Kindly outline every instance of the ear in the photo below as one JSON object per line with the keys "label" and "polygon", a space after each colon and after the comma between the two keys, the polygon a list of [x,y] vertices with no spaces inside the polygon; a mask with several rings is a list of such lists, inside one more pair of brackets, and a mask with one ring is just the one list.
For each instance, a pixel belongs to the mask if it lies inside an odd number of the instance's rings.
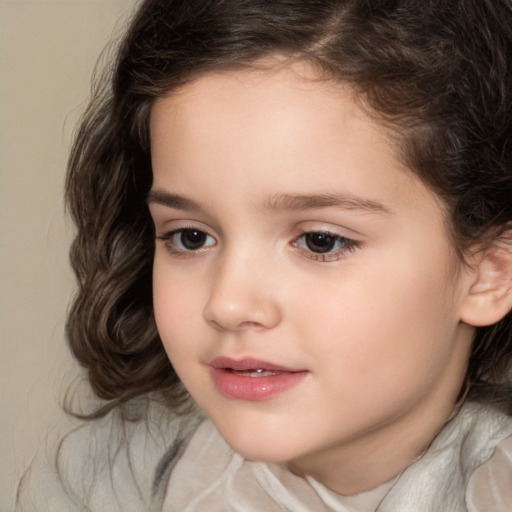
{"label": "ear", "polygon": [[512,230],[509,230],[481,251],[475,255],[475,265],[472,273],[474,277],[467,295],[464,299],[461,312],[461,320],[467,324],[477,327],[488,326],[500,321],[504,316],[512,310]]}

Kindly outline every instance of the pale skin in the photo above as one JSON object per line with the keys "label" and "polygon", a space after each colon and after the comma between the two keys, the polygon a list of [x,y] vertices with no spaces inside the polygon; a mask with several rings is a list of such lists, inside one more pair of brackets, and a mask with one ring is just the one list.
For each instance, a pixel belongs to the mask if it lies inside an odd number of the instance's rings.
{"label": "pale skin", "polygon": [[[393,478],[422,453],[453,412],[462,384],[474,333],[471,296],[479,272],[456,257],[446,226],[446,215],[438,198],[399,161],[386,129],[368,117],[348,87],[317,80],[308,65],[297,63],[260,70],[247,70],[205,75],[155,103],[151,118],[151,141],[154,181],[149,203],[157,234],[154,268],[154,305],[157,324],[165,348],[181,380],[233,449],[252,460],[286,462],[296,474],[309,474],[342,495],[361,492]],[[305,372],[302,382],[269,400],[251,401],[227,398],[214,386],[208,361],[220,357],[260,359]],[[319,252],[306,233],[328,233],[333,246]],[[192,233],[203,233],[198,246],[185,246]]]}

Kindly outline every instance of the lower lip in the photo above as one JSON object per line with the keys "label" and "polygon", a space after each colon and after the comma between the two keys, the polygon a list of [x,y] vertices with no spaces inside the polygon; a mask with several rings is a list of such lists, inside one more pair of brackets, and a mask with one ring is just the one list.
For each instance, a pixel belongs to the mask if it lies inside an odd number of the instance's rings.
{"label": "lower lip", "polygon": [[212,368],[212,374],[214,383],[219,391],[227,397],[235,399],[250,401],[261,401],[270,399],[299,384],[307,375],[306,371],[278,373],[274,375],[264,376],[251,376],[241,375],[222,368]]}

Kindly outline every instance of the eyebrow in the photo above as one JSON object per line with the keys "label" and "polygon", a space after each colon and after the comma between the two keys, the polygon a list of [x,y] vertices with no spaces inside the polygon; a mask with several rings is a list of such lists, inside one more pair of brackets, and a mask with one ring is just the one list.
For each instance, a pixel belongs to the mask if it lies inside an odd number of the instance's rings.
{"label": "eyebrow", "polygon": [[179,195],[156,189],[149,192],[147,199],[147,203],[153,203],[160,204],[167,207],[177,209],[196,212],[202,210],[201,206],[193,200]]}
{"label": "eyebrow", "polygon": [[377,213],[389,215],[393,212],[381,203],[348,194],[327,194],[301,194],[297,195],[287,194],[276,194],[267,199],[264,204],[265,208],[275,211],[286,210],[293,210],[302,211],[314,209],[332,207],[347,210],[357,210],[372,213]]}
{"label": "eyebrow", "polygon": [[[264,209],[272,211],[305,211],[314,209],[334,207],[344,210],[352,210],[389,215],[393,212],[381,203],[352,195],[344,194],[322,194],[275,194],[266,199],[263,205]],[[156,189],[150,191],[147,199],[147,203],[156,203],[171,208],[195,212],[199,212],[203,210],[199,204],[191,199],[177,194],[171,193],[161,190]]]}

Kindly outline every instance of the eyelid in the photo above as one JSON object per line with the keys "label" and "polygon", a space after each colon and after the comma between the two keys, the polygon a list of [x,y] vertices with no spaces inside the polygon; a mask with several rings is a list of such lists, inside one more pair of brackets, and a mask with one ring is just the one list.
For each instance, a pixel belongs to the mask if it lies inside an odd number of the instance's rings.
{"label": "eyelid", "polygon": [[336,220],[332,221],[323,220],[319,219],[320,220],[304,220],[296,223],[296,229],[297,235],[305,233],[317,232],[322,233],[327,233],[349,239],[358,240],[362,240],[366,237],[365,233],[355,228],[355,226],[350,224],[346,226],[346,223],[338,223]]}
{"label": "eyelid", "polygon": [[155,234],[159,236],[164,236],[177,231],[189,229],[194,230],[202,231],[216,238],[213,234],[215,230],[209,225],[199,220],[187,218],[183,218],[167,215],[160,218],[157,215],[153,216],[153,221],[155,229]]}

